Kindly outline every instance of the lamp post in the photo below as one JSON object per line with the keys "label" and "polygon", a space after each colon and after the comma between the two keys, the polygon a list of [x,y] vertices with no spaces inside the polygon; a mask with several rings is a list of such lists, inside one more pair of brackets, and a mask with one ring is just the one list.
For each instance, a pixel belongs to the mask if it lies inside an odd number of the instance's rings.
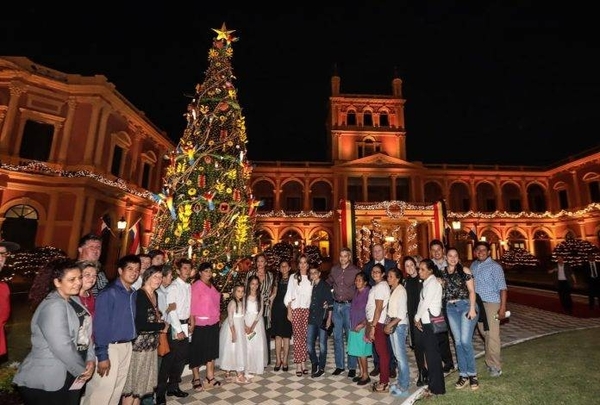
{"label": "lamp post", "polygon": [[454,232],[455,238],[456,243],[458,243],[459,236],[459,232],[461,228],[461,222],[458,220],[454,220],[456,221],[452,221],[451,225]]}
{"label": "lamp post", "polygon": [[123,215],[117,223],[117,228],[119,232],[119,242],[118,249],[117,260],[120,259],[122,244],[123,234],[127,226],[127,222]]}
{"label": "lamp post", "polygon": [[458,252],[460,252],[459,247],[459,232],[461,228],[461,222],[458,220],[454,220],[451,224],[454,233],[455,239],[455,248],[456,248]]}

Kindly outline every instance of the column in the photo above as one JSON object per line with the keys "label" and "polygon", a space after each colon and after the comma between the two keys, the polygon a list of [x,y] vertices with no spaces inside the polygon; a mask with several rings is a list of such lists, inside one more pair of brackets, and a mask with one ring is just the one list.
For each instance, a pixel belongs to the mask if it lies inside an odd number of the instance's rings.
{"label": "column", "polygon": [[522,211],[527,212],[531,211],[530,210],[529,203],[527,190],[527,186],[524,179],[522,179],[520,183],[521,185],[521,191],[520,189],[521,199]]}
{"label": "column", "polygon": [[310,202],[310,197],[311,193],[310,186],[310,180],[309,178],[305,178],[303,184],[304,182],[303,199],[303,206],[302,210],[304,211],[308,211],[312,209]]}
{"label": "column", "polygon": [[96,147],[94,159],[94,165],[98,167],[102,164],[102,159],[105,148],[106,137],[107,133],[107,121],[111,114],[110,110],[105,104],[102,108],[100,122],[98,130],[98,140],[96,144]]}
{"label": "column", "polygon": [[470,203],[470,210],[474,212],[478,212],[477,205],[477,194],[474,180],[472,179],[469,181],[470,187],[471,198]]}
{"label": "column", "polygon": [[494,183],[495,187],[495,189],[496,209],[500,212],[506,211],[505,210],[504,201],[502,197],[502,194],[499,179],[496,179]]}
{"label": "column", "polygon": [[76,106],[77,106],[77,101],[73,98],[69,98],[67,102],[68,107],[66,120],[65,121],[57,158],[57,162],[62,165],[66,164],[67,157],[68,151],[68,147],[71,141],[72,132]]}
{"label": "column", "polygon": [[96,140],[96,136],[98,132],[98,124],[101,108],[100,104],[97,100],[93,99],[91,101],[92,108],[92,112],[88,127],[88,130],[84,152],[83,160],[83,164],[88,165],[93,165],[93,153],[98,145]]}
{"label": "column", "polygon": [[14,125],[14,121],[18,110],[20,96],[26,91],[21,87],[12,83],[9,88],[10,90],[10,100],[8,104],[8,109],[5,116],[4,120],[4,124],[2,128],[2,132],[0,134],[0,154],[10,154],[9,147],[10,136],[9,132]]}
{"label": "column", "polygon": [[368,200],[368,178],[366,175],[362,175],[362,189],[363,187],[362,194],[362,201],[367,202]]}
{"label": "column", "polygon": [[[49,200],[47,208],[47,214],[46,229],[42,242],[44,246],[48,246],[52,245],[53,240],[56,227],[56,222],[55,220],[57,212],[58,204],[58,195],[53,191],[49,193]],[[71,241],[68,242],[71,243]]]}
{"label": "column", "polygon": [[577,175],[577,173],[574,169],[571,173],[573,185],[573,192],[574,190],[573,197],[574,203],[573,208],[578,208],[582,207],[581,194],[579,182]]}

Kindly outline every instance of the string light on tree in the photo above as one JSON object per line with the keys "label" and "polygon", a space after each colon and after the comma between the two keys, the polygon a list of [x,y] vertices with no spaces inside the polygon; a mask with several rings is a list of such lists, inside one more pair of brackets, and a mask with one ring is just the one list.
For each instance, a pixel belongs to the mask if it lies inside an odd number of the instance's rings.
{"label": "string light on tree", "polygon": [[165,249],[172,258],[189,257],[194,261],[214,263],[214,282],[219,289],[224,289],[229,272],[234,272],[238,261],[252,253],[257,201],[252,197],[249,180],[253,169],[247,159],[247,140],[245,120],[237,98],[231,61],[233,54],[232,44],[238,40],[233,36],[234,30],[228,30],[224,22],[220,29],[213,29],[216,35],[208,52],[209,65],[203,82],[195,87],[195,95],[188,105],[184,117],[188,123],[176,148],[165,156],[168,161],[161,192],[153,197],[160,208],[155,220],[155,232],[150,243],[151,248]]}

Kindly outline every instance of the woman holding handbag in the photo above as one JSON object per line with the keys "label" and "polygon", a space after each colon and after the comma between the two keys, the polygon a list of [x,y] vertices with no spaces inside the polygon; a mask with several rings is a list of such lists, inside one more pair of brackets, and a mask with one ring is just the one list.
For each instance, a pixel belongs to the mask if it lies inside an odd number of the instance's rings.
{"label": "woman holding handbag", "polygon": [[159,332],[166,328],[158,307],[158,296],[156,291],[163,282],[162,268],[158,266],[151,266],[142,274],[142,287],[137,291],[135,324],[138,335],[133,342],[131,360],[127,377],[123,390],[122,405],[138,405],[141,399],[148,396],[152,396],[157,385],[158,375],[158,361],[157,348],[159,340]]}
{"label": "woman holding handbag", "polygon": [[430,314],[437,315],[441,314],[442,300],[442,287],[434,274],[437,268],[434,262],[430,259],[423,259],[419,264],[419,275],[423,282],[419,304],[414,318],[417,331],[417,342],[421,344],[427,361],[428,375],[429,382],[428,387],[424,392],[424,397],[430,397],[445,394],[445,387],[441,356],[437,337],[433,330],[430,318]]}

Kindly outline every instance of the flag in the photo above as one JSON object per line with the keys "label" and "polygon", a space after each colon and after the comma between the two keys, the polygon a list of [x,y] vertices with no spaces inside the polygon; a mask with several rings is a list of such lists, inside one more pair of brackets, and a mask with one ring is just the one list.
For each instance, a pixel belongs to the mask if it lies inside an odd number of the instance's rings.
{"label": "flag", "polygon": [[478,240],[476,226],[474,225],[470,228],[469,233],[469,235],[473,240],[476,243]]}
{"label": "flag", "polygon": [[447,212],[445,203],[446,202],[442,199],[435,202],[433,206],[433,239],[437,239],[443,242],[444,246],[448,246],[449,235],[449,231],[451,228],[447,220]]}
{"label": "flag", "polygon": [[115,235],[110,227],[106,221],[104,216],[103,216],[99,218],[99,220],[98,227],[96,233],[98,236],[102,236],[107,229],[110,232],[112,236],[116,236]]}
{"label": "flag", "polygon": [[128,233],[129,239],[131,243],[128,254],[139,254],[141,251],[141,238],[140,225],[141,217],[129,228]]}
{"label": "flag", "polygon": [[342,247],[347,247],[351,249],[353,253],[353,263],[357,263],[357,254],[355,246],[355,237],[356,233],[355,224],[355,210],[353,201],[342,199],[340,203],[341,218],[340,223],[340,232],[342,244]]}

